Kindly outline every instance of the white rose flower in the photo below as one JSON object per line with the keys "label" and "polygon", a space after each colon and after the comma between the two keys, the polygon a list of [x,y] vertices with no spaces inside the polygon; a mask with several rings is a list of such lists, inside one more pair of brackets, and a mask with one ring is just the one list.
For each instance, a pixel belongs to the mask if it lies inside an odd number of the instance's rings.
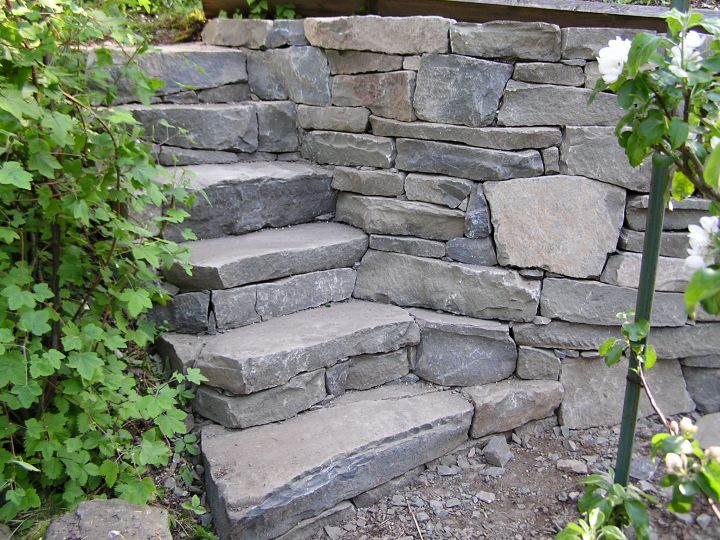
{"label": "white rose flower", "polygon": [[688,235],[690,247],[687,251],[689,255],[685,261],[686,267],[693,270],[698,270],[706,267],[714,263],[714,259],[716,254],[713,245],[713,237],[720,233],[720,219],[716,216],[704,216],[700,221],[700,225],[690,225]]}
{"label": "white rose flower", "polygon": [[672,453],[667,453],[664,460],[667,468],[672,472],[678,471],[683,468],[683,463],[682,459],[678,454]]}
{"label": "white rose flower", "polygon": [[689,49],[697,49],[701,47],[706,40],[706,36],[695,31],[691,29],[686,35],[684,41],[684,46]]}
{"label": "white rose flower", "polygon": [[698,430],[697,426],[695,426],[690,418],[683,417],[679,423],[679,427],[683,434],[689,434],[694,435]]}
{"label": "white rose flower", "polygon": [[631,45],[631,41],[617,37],[608,42],[608,46],[600,49],[597,58],[598,64],[598,68],[603,80],[607,84],[611,84],[617,81],[621,74],[624,66],[627,61]]}
{"label": "white rose flower", "polygon": [[684,77],[686,75],[684,68],[689,65],[696,63],[701,60],[700,53],[696,50],[701,47],[707,37],[695,31],[689,31],[684,37],[681,46],[675,46],[670,49],[671,64],[677,68]]}

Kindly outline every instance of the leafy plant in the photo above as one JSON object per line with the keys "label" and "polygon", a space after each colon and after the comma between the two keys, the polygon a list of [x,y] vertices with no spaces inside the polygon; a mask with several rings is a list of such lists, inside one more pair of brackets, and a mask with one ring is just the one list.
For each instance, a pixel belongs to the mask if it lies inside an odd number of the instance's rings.
{"label": "leafy plant", "polygon": [[296,19],[300,18],[296,10],[296,6],[291,2],[287,2],[283,4],[279,4],[275,6],[275,19]]}

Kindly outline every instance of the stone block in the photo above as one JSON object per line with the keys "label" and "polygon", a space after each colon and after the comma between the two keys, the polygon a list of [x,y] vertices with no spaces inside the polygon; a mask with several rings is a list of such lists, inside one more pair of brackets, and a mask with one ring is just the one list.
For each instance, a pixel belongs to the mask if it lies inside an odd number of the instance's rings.
{"label": "stone block", "polygon": [[696,405],[699,412],[703,414],[720,412],[720,369],[716,368],[703,368],[684,365],[682,371],[690,396]]}
{"label": "stone block", "polygon": [[454,54],[477,56],[487,58],[497,58],[556,61],[560,59],[561,45],[561,39],[560,28],[556,25],[540,22],[495,21],[482,24],[459,23],[450,28],[451,47]]}
{"label": "stone block", "polygon": [[183,91],[168,95],[164,96],[162,99],[162,103],[181,104],[195,104],[199,102],[197,92],[190,90],[186,91]]}
{"label": "stone block", "polygon": [[303,105],[299,105],[297,111],[298,123],[301,128],[311,130],[322,130],[361,133],[365,131],[368,124],[369,110],[362,107],[318,107]]}
{"label": "stone block", "polygon": [[268,152],[293,152],[299,148],[298,139],[296,105],[291,102],[275,102],[269,103],[255,102],[258,120],[258,150]]}
{"label": "stone block", "polygon": [[[521,267],[535,267],[572,277],[584,278],[599,275],[602,271],[607,255],[615,250],[623,218],[625,198],[625,191],[618,187],[580,177],[558,175],[498,182],[489,182],[484,185],[485,195],[490,205],[499,264]],[[568,235],[568,227],[572,228],[573,233]]]}
{"label": "stone block", "polygon": [[[600,278],[602,282],[625,287],[638,287],[642,257],[642,253],[630,253],[625,252],[611,255]],[[655,289],[657,291],[684,292],[688,282],[694,272],[686,267],[683,259],[660,257],[658,261]]]}
{"label": "stone block", "polygon": [[[701,217],[708,214],[708,210],[710,205],[710,201],[694,197],[690,197],[681,201],[673,201],[673,211],[666,210],[663,225],[663,230],[678,231],[687,231],[690,224],[698,224]],[[628,198],[626,212],[626,222],[629,229],[640,231],[645,231],[649,195],[640,195],[634,197]]]}
{"label": "stone block", "polygon": [[[660,255],[663,256],[683,259],[688,256],[687,249],[689,248],[688,235],[684,232],[672,232],[664,231],[661,236]],[[621,230],[618,246],[620,249],[632,252],[642,253],[644,242],[644,233],[625,228]]]}
{"label": "stone block", "polygon": [[233,152],[224,151],[196,150],[167,146],[157,146],[156,158],[159,164],[166,166],[178,166],[212,164],[228,164],[240,161],[240,155]]}
{"label": "stone block", "polygon": [[714,355],[696,356],[692,357],[684,358],[680,360],[682,366],[694,367],[701,368],[707,368],[720,369],[720,354],[716,354]]}
{"label": "stone block", "polygon": [[161,325],[168,331],[194,334],[203,332],[207,330],[208,316],[210,301],[210,294],[206,292],[192,292],[175,295],[166,305],[155,305],[148,315],[148,319],[157,325]]}
{"label": "stone block", "polygon": [[469,196],[471,190],[476,183],[466,179],[420,174],[408,174],[405,180],[405,192],[408,199],[443,205],[452,208],[458,208],[463,201]]}
{"label": "stone block", "polygon": [[[432,54],[423,56],[417,78],[414,100],[415,113],[421,120],[478,127],[493,124],[503,90],[512,73],[512,65],[461,56]],[[448,92],[448,88],[452,88],[452,92]]]}
{"label": "stone block", "polygon": [[447,244],[447,256],[455,261],[468,264],[483,266],[493,266],[497,264],[497,260],[493,243],[489,237],[475,239],[460,237],[451,239]]}
{"label": "stone block", "polygon": [[328,395],[335,397],[345,394],[346,389],[346,385],[349,363],[345,361],[325,369],[325,382]]}
{"label": "stone block", "polygon": [[394,197],[403,193],[404,187],[404,175],[400,173],[383,170],[373,170],[342,167],[336,167],[334,171],[332,186],[334,190],[358,193],[364,195],[370,195]]}
{"label": "stone block", "polygon": [[212,292],[213,310],[214,321],[218,330],[225,330],[239,327],[258,322],[262,319],[256,309],[257,299],[257,288],[253,285],[249,286],[239,287],[223,290],[217,290]]}
{"label": "stone block", "polygon": [[544,167],[544,171],[546,175],[559,174],[561,170],[560,167],[560,153],[558,147],[549,147],[551,148],[546,148],[541,151]]}
{"label": "stone block", "polygon": [[279,20],[275,19],[272,28],[268,34],[265,45],[269,48],[279,48],[287,45],[292,46],[303,46],[309,44],[305,37],[304,28],[304,21],[298,20],[283,19]]}
{"label": "stone block", "polygon": [[327,54],[332,74],[353,75],[351,74],[397,71],[403,69],[403,56],[391,55],[378,53],[346,50],[345,51],[329,50]]}
{"label": "stone block", "polygon": [[468,238],[475,239],[489,237],[492,231],[489,208],[484,193],[482,185],[478,183],[471,192],[465,217],[465,234]]}
{"label": "stone block", "polygon": [[266,46],[267,38],[273,26],[273,20],[235,19],[216,18],[208,21],[203,29],[202,36],[203,43],[220,46],[231,47],[246,47],[252,49],[260,49]]}
{"label": "stone block", "polygon": [[585,81],[584,86],[588,88],[594,89],[601,77],[598,66],[598,62],[594,61],[592,62],[588,62],[585,67]]}
{"label": "stone block", "polygon": [[200,91],[196,92],[199,102],[204,103],[232,103],[250,101],[250,92],[248,83],[236,83]]}
{"label": "stone block", "polygon": [[390,73],[375,73],[356,75],[335,75],[332,82],[332,104],[339,106],[358,106],[367,107],[375,115],[403,121],[411,121],[415,119],[412,103],[416,74],[412,71],[397,71]]}
{"label": "stone block", "polygon": [[559,377],[561,365],[560,359],[551,351],[523,346],[518,347],[517,372],[517,376],[522,379],[537,380],[552,380],[557,381]]}
{"label": "stone block", "polygon": [[348,362],[348,370],[346,384],[346,390],[364,390],[390,382],[409,374],[408,353],[406,349],[383,354],[363,355],[351,358]]}
{"label": "stone block", "polygon": [[576,27],[562,28],[562,59],[583,59],[594,60],[601,49],[607,46],[609,41],[618,37],[631,40],[640,30],[636,30],[620,28],[598,28]]}
{"label": "stone block", "polygon": [[530,63],[516,63],[513,75],[513,79],[518,81],[530,83],[549,84],[571,86],[583,86],[585,79],[585,75],[582,66],[569,65],[557,63],[537,62]]}
{"label": "stone block", "polygon": [[420,67],[421,63],[421,55],[415,55],[413,56],[407,56],[403,58],[402,69],[409,70],[418,71]]}
{"label": "stone block", "polygon": [[420,257],[441,258],[445,256],[446,252],[445,243],[418,238],[396,236],[376,235],[374,234],[370,236],[369,247],[375,250],[392,252],[412,255]]}
{"label": "stone block", "polygon": [[395,153],[395,145],[392,139],[363,134],[342,133],[329,131],[313,131],[305,134],[302,141],[301,152],[304,158],[319,163],[346,166],[365,166],[385,168],[390,168],[393,164]]}

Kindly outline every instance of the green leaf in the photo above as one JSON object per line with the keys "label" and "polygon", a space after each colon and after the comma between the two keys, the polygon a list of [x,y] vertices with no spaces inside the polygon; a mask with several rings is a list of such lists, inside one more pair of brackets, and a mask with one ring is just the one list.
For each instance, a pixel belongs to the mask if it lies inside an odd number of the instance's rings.
{"label": "green leaf", "polygon": [[71,352],[68,357],[67,366],[76,370],[80,374],[83,379],[92,380],[95,378],[97,372],[103,367],[104,363],[102,359],[96,353],[87,351],[89,352]]}
{"label": "green leaf", "polygon": [[0,291],[0,295],[4,296],[8,301],[8,308],[13,311],[17,311],[22,308],[34,308],[36,304],[35,296],[32,292],[22,289],[15,284],[12,284]]}
{"label": "green leaf", "polygon": [[38,468],[31,464],[21,460],[22,459],[11,459],[8,463],[13,464],[25,470],[31,472],[35,472],[37,473],[42,472]]}
{"label": "green leaf", "polygon": [[152,304],[148,292],[141,289],[137,290],[129,289],[125,289],[118,297],[119,300],[127,303],[127,310],[131,317],[136,317],[148,309],[152,309]]}
{"label": "green leaf", "polygon": [[7,161],[0,168],[0,185],[11,185],[20,189],[29,190],[31,189],[31,183],[33,179],[32,175],[25,170],[19,162],[13,161]]}
{"label": "green leaf", "polygon": [[116,490],[119,494],[121,498],[135,504],[143,505],[150,501],[155,494],[156,489],[152,479],[148,477],[141,478],[143,479],[132,478],[117,485]]}
{"label": "green leaf", "polygon": [[676,170],[673,176],[672,183],[672,195],[674,199],[680,201],[692,195],[695,191],[695,187],[688,177],[680,171]]}
{"label": "green leaf", "polygon": [[625,348],[624,344],[620,343],[614,345],[606,355],[604,355],[604,360],[607,366],[612,366],[620,362],[622,358]]}
{"label": "green leaf", "polygon": [[61,147],[72,146],[74,142],[74,138],[72,134],[74,123],[70,116],[56,111],[54,111],[44,116],[41,123],[42,127],[50,131],[50,138],[54,144]]}
{"label": "green leaf", "polygon": [[645,355],[643,365],[643,369],[648,370],[652,369],[652,368],[656,363],[657,358],[657,354],[655,348],[651,345],[647,343],[645,350]]}
{"label": "green leaf", "polygon": [[117,480],[119,472],[119,466],[116,462],[109,460],[105,460],[102,464],[99,469],[99,473],[104,477],[106,484],[111,489],[115,484]]}
{"label": "green leaf", "polygon": [[628,78],[634,78],[642,67],[648,62],[652,54],[656,52],[663,41],[663,37],[657,34],[653,34],[642,32],[634,36],[629,54],[626,68]]}
{"label": "green leaf", "polygon": [[698,486],[705,495],[716,502],[720,501],[720,479],[716,478],[706,470],[700,470],[696,477],[696,481]]}
{"label": "green leaf", "polygon": [[62,366],[62,359],[66,358],[63,353],[55,349],[51,349],[40,355],[32,355],[30,366],[30,373],[33,378],[36,378],[49,376],[56,372]]}
{"label": "green leaf", "polygon": [[36,311],[32,310],[23,310],[18,325],[18,327],[23,330],[32,333],[33,335],[40,336],[50,332],[51,328],[48,322],[50,314],[47,310],[40,310]]}
{"label": "green leaf", "polygon": [[188,368],[186,371],[186,379],[193,384],[199,385],[204,382],[208,381],[207,377],[204,376],[198,368]]}
{"label": "green leaf", "polygon": [[33,139],[28,144],[29,155],[28,160],[28,169],[36,171],[48,178],[53,178],[56,170],[63,168],[56,158],[51,154],[50,147],[43,139]]}
{"label": "green leaf", "polygon": [[704,174],[704,179],[707,184],[714,189],[718,189],[720,186],[720,143],[713,150],[708,159],[705,165]]}
{"label": "green leaf", "polygon": [[635,322],[627,322],[622,325],[622,332],[628,337],[629,341],[636,343],[647,337],[650,329],[650,325],[649,321],[640,319]]}
{"label": "green leaf", "polygon": [[635,529],[639,540],[648,539],[649,537],[649,520],[646,506],[642,501],[636,500],[626,500],[624,503],[624,507],[627,513],[631,523]]}
{"label": "green leaf", "polygon": [[147,465],[162,466],[166,464],[170,454],[170,450],[163,440],[155,440],[150,437],[144,437],[142,443],[139,458],[140,464]]}
{"label": "green leaf", "polygon": [[670,123],[669,130],[669,135],[672,148],[674,149],[678,148],[687,141],[689,134],[689,125],[677,117],[673,117]]}
{"label": "green leaf", "polygon": [[606,339],[600,347],[599,346],[598,353],[602,356],[604,356],[608,354],[611,349],[615,344],[617,340],[611,337]]}
{"label": "green leaf", "polygon": [[688,313],[693,313],[697,304],[708,298],[720,293],[720,270],[715,270],[711,268],[705,268],[695,272],[687,286],[684,295],[686,307]]}

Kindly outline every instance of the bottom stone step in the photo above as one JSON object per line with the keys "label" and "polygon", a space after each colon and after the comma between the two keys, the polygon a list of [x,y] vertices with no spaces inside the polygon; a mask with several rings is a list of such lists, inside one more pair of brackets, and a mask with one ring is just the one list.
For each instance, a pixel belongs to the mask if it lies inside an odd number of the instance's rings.
{"label": "bottom stone step", "polygon": [[202,430],[202,450],[206,468],[207,491],[218,534],[222,539],[265,540],[278,538],[301,522],[451,451],[467,439],[474,407],[458,394],[448,391],[430,391],[423,385],[404,387],[386,387],[346,395],[336,400],[332,406],[305,413],[286,422],[254,427],[239,432],[211,425]]}

